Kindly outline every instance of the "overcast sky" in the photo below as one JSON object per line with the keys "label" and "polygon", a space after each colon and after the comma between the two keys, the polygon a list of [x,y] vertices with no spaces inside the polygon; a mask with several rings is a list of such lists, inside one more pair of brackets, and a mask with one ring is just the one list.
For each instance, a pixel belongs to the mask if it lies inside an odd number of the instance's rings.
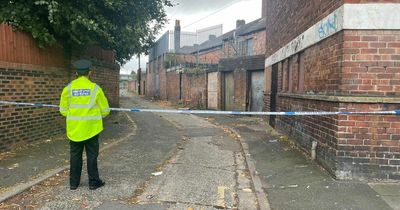
{"label": "overcast sky", "polygon": [[[173,30],[176,18],[180,20],[183,31],[191,31],[195,32],[196,30],[220,24],[223,24],[223,32],[225,33],[235,28],[237,18],[238,19],[244,19],[248,23],[261,17],[261,10],[262,0],[171,0],[176,6],[171,8],[167,8],[167,13],[169,22],[162,31],[160,35],[164,33],[167,30]],[[121,68],[121,74],[129,74],[132,70],[136,71],[138,68],[138,62],[137,58],[134,58]],[[148,60],[146,55],[141,58],[141,68],[144,69]]]}

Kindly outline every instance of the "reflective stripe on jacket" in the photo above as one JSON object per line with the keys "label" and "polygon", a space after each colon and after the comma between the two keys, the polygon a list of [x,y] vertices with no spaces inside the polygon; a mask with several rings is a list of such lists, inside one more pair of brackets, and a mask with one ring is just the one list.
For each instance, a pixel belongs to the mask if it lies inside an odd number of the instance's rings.
{"label": "reflective stripe on jacket", "polygon": [[68,138],[72,141],[78,142],[86,140],[100,133],[103,129],[102,118],[106,117],[110,112],[108,102],[101,88],[96,84],[90,81],[87,77],[82,76],[73,81],[67,86],[63,90],[60,101],[60,113],[64,116],[66,116],[66,129]]}

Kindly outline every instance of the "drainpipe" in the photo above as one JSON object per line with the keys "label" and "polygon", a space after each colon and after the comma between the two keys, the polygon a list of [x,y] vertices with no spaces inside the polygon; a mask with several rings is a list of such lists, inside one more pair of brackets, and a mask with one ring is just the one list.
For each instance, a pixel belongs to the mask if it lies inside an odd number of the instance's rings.
{"label": "drainpipe", "polygon": [[314,160],[316,159],[316,150],[318,142],[317,141],[313,141],[312,143],[311,154],[311,159]]}

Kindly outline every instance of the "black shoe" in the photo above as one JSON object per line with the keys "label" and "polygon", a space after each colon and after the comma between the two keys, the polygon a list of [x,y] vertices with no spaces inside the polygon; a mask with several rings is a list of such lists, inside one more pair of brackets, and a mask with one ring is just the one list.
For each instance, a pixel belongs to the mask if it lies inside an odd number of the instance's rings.
{"label": "black shoe", "polygon": [[90,190],[95,190],[105,185],[105,182],[103,181],[99,181],[96,185],[90,186],[89,187]]}
{"label": "black shoe", "polygon": [[70,190],[76,190],[78,187],[79,186],[70,186]]}

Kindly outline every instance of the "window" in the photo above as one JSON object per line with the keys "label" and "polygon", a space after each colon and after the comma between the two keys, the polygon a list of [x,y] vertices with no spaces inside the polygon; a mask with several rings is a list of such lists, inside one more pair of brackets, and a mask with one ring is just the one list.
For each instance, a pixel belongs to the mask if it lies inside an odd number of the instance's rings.
{"label": "window", "polygon": [[289,58],[288,63],[288,78],[289,84],[288,91],[289,93],[293,92],[293,58]]}
{"label": "window", "polygon": [[237,51],[238,56],[252,56],[254,54],[253,45],[253,39],[251,38],[252,39],[247,39],[239,42],[238,44]]}
{"label": "window", "polygon": [[253,49],[253,39],[248,39],[247,42],[247,54],[245,55],[249,56],[252,56],[254,54]]}

